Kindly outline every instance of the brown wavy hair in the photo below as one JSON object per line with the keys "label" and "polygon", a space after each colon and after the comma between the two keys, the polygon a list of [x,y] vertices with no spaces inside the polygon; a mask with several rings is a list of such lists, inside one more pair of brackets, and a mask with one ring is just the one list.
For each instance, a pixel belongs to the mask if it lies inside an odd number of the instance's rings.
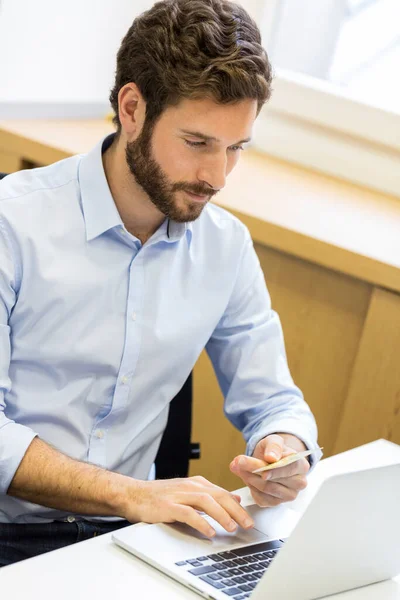
{"label": "brown wavy hair", "polygon": [[136,18],[124,38],[118,51],[115,83],[110,95],[110,101],[115,114],[114,121],[120,133],[121,125],[118,114],[118,93],[126,83],[135,82],[146,102],[146,121],[153,124],[167,107],[178,104],[181,99],[211,98],[220,103],[233,103],[246,99],[257,99],[258,112],[271,95],[272,69],[266,52],[262,46],[260,32],[255,22],[242,7],[228,0],[162,0]]}

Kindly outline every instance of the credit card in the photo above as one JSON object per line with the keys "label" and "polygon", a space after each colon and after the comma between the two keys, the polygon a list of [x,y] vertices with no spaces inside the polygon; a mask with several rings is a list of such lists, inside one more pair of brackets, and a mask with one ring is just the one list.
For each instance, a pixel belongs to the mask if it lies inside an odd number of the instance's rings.
{"label": "credit card", "polygon": [[282,467],[286,466],[295,462],[314,453],[319,450],[322,450],[322,448],[315,448],[317,449],[304,451],[298,453],[294,453],[287,456],[274,463],[270,463],[265,466],[252,471],[253,474],[257,474],[265,471]]}

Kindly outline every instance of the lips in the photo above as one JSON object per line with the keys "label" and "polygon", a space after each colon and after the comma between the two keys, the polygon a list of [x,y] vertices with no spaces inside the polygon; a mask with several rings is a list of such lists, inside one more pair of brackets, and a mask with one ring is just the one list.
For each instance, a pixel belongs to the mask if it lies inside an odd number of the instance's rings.
{"label": "lips", "polygon": [[199,202],[205,202],[208,200],[209,196],[207,195],[201,195],[195,194],[191,192],[184,192],[193,200]]}

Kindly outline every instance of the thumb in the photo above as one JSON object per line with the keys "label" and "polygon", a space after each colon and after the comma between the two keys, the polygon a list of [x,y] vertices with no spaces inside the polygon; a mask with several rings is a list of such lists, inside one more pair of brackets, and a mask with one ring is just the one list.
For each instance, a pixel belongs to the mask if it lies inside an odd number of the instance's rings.
{"label": "thumb", "polygon": [[263,458],[267,463],[276,462],[282,458],[283,449],[284,445],[284,441],[282,437],[276,434],[273,434],[268,436],[264,439]]}

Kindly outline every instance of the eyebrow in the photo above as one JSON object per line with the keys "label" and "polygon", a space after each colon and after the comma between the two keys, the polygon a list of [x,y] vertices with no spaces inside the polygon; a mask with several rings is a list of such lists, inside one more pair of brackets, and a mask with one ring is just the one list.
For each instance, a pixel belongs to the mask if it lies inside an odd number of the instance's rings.
{"label": "eyebrow", "polygon": [[[181,129],[180,131],[185,134],[188,135],[199,138],[205,141],[220,142],[220,140],[212,136],[208,136],[202,133],[194,131],[192,131]],[[236,145],[244,143],[251,141],[251,138],[247,138],[239,141],[231,145]]]}

